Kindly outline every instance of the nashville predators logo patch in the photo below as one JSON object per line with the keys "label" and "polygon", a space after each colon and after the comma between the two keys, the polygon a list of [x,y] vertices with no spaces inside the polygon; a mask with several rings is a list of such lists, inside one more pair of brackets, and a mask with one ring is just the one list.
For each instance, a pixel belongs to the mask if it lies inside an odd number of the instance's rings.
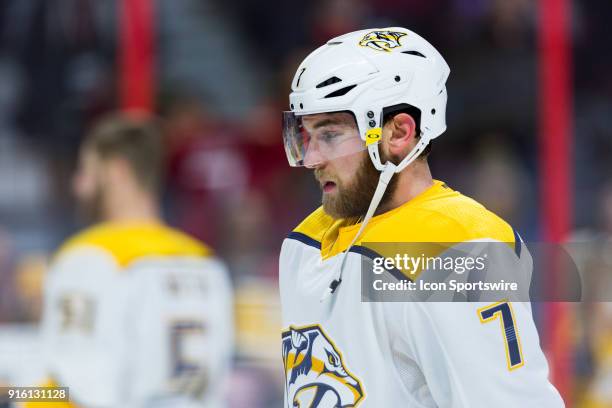
{"label": "nashville predators logo patch", "polygon": [[386,31],[374,31],[368,33],[360,40],[359,45],[364,47],[368,47],[378,51],[390,52],[392,49],[400,46],[400,38],[408,34],[402,32]]}
{"label": "nashville predators logo patch", "polygon": [[291,327],[282,334],[282,354],[286,379],[286,408],[302,407],[321,408],[343,408],[356,407],[364,397],[364,391],[360,380],[349,372],[338,349],[317,324],[309,327],[297,328]]}

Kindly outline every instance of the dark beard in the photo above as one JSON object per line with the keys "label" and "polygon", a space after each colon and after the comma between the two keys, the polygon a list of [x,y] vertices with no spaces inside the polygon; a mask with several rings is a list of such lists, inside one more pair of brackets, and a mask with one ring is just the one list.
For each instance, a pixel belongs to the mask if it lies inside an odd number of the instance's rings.
{"label": "dark beard", "polygon": [[[327,198],[323,194],[323,207],[326,213],[336,219],[347,218],[356,218],[365,216],[379,181],[380,173],[373,165],[368,155],[364,154],[355,178],[350,185],[344,186],[337,184],[338,190],[336,197],[332,198]],[[397,187],[397,175],[393,175],[380,202],[379,207],[388,203]],[[381,162],[386,163],[387,159],[381,153]]]}

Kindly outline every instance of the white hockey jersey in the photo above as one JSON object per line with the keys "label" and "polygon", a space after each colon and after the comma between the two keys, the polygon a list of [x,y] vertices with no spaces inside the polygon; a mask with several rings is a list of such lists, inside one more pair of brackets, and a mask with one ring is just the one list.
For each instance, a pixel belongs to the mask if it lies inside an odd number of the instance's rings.
{"label": "white hockey jersey", "polygon": [[69,387],[71,400],[77,407],[221,407],[223,381],[231,363],[233,328],[232,297],[228,275],[223,264],[211,256],[210,251],[198,242],[171,228],[156,224],[103,224],[89,229],[68,241],[56,256],[46,282],[42,330],[47,366],[51,377],[56,384]]}
{"label": "white hockey jersey", "polygon": [[[283,321],[282,348],[285,376],[285,407],[330,407],[491,408],[555,408],[563,406],[563,401],[548,379],[548,366],[539,344],[539,339],[528,302],[408,302],[362,302],[361,254],[367,253],[362,244],[370,242],[425,242],[458,243],[481,240],[505,243],[508,251],[516,259],[529,257],[528,251],[510,226],[476,202],[447,187],[443,182],[435,181],[433,186],[400,207],[372,218],[362,236],[348,254],[341,283],[328,300],[321,301],[347,248],[360,226],[347,220],[334,220],[320,208],[304,220],[283,243],[280,260],[280,286]],[[424,270],[418,279],[428,279]]]}

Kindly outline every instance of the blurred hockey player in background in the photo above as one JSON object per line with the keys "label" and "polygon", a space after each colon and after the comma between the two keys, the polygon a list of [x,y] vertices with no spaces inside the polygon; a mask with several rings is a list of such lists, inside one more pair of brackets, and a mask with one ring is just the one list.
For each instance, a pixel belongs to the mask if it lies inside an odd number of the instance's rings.
{"label": "blurred hockey player in background", "polygon": [[[79,164],[73,186],[80,207],[95,224],[68,240],[54,257],[46,284],[42,330],[49,384],[69,387],[72,407],[223,407],[223,383],[231,362],[233,331],[232,295],[228,274],[223,264],[203,244],[164,224],[160,212],[158,196],[162,181],[163,153],[161,135],[154,121],[136,116],[114,115],[99,122],[86,137],[80,151]],[[43,406],[43,403],[32,403],[27,406]]]}

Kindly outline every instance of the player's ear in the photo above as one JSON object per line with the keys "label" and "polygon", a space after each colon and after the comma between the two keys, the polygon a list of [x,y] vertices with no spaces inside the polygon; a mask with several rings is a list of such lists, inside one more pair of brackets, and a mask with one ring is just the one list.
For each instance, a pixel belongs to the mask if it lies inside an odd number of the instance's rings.
{"label": "player's ear", "polygon": [[416,124],[412,116],[406,113],[398,113],[388,123],[390,134],[388,141],[389,150],[391,154],[400,154],[405,151],[407,147],[412,148],[415,142],[416,130]]}

